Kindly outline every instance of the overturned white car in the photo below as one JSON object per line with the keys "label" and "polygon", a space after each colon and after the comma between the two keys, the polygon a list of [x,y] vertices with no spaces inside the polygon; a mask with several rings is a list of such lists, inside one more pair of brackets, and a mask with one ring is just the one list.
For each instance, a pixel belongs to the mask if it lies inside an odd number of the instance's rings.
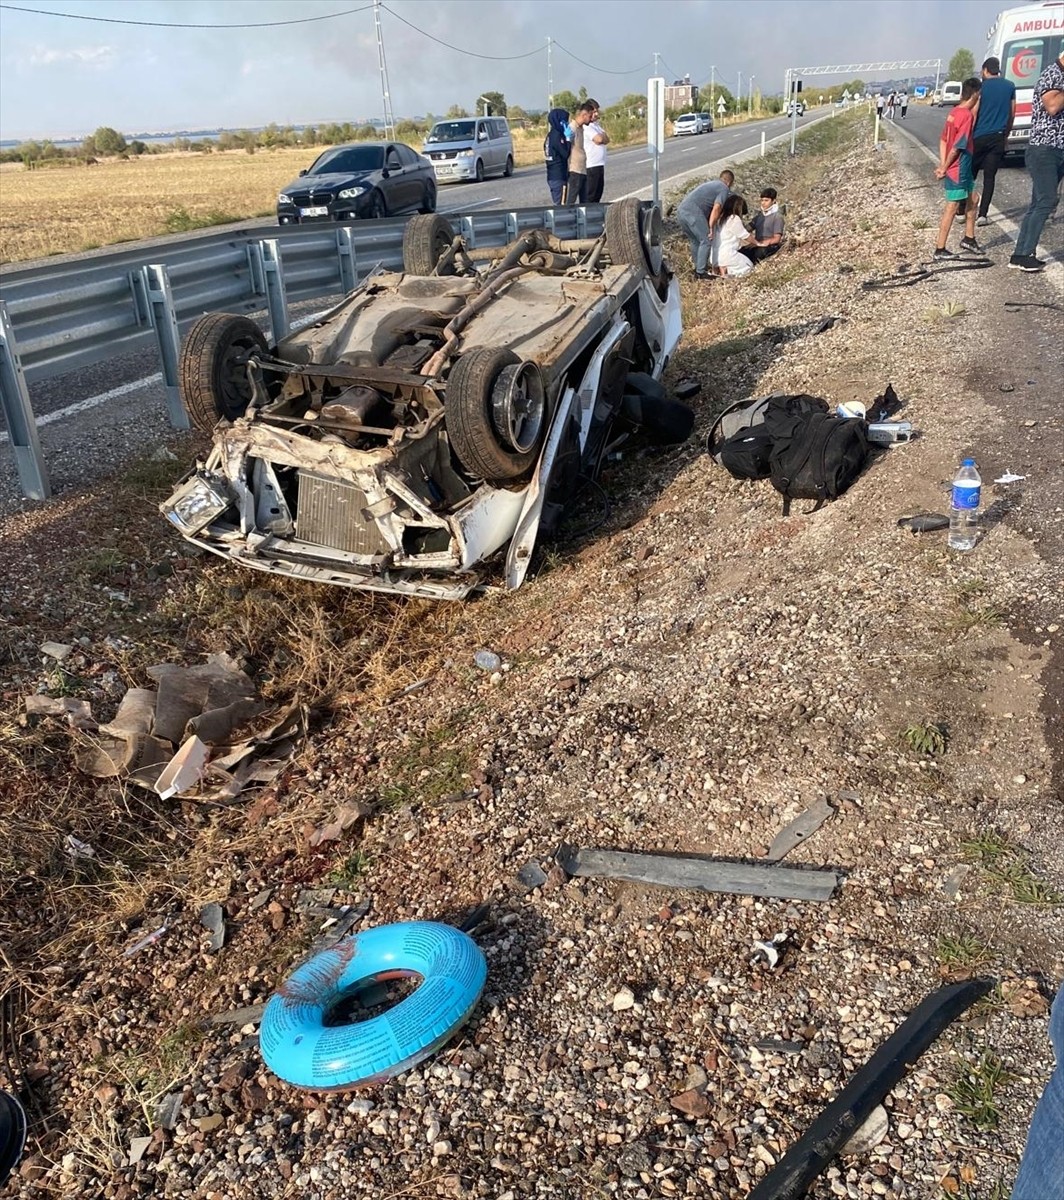
{"label": "overturned white car", "polygon": [[460,599],[481,581],[498,551],[508,588],[523,582],[538,533],[551,527],[584,478],[594,477],[608,448],[638,425],[657,442],[683,441],[692,430],[692,411],[666,396],[659,377],[681,334],[679,291],[662,257],[660,212],[631,199],[608,207],[603,237],[566,242],[534,229],[504,248],[470,250],[440,215],[414,216],[404,234],[404,273],[374,273],[322,319],[269,348],[259,328],[246,317],[212,313],[195,324],[182,350],[181,393],[193,423],[213,431],[213,449],[161,508],[188,541],[247,566],[312,581],[411,595]]}

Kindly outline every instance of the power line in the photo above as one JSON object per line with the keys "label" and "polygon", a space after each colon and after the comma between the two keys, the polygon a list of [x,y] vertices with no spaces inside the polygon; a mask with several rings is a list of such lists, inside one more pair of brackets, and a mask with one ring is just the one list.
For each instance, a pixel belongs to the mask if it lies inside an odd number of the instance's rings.
{"label": "power line", "polygon": [[457,47],[438,38],[417,26],[391,9],[385,4],[381,4],[382,8],[398,20],[423,36],[455,52],[480,59],[495,61],[511,61],[528,58],[543,52],[544,47],[538,47],[526,53],[508,56],[500,56],[481,54],[462,47]]}
{"label": "power line", "polygon": [[622,76],[645,72],[653,63],[645,63],[635,68],[622,71],[613,70],[596,66],[587,62],[576,55],[559,42],[555,40],[554,44],[583,66],[598,73]]}
{"label": "power line", "polygon": [[368,5],[335,13],[303,18],[266,22],[242,23],[189,23],[159,22],[116,18],[42,10],[3,3],[0,3],[0,8],[38,15],[46,15],[61,18],[131,26],[183,29],[245,29],[287,26],[331,20],[367,11],[373,6]]}

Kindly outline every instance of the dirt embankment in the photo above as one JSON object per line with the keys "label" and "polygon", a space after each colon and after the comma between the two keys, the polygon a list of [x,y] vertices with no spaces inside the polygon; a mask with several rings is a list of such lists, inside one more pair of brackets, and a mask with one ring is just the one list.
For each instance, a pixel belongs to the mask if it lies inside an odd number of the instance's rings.
{"label": "dirt embankment", "polygon": [[[780,180],[796,245],[744,281],[696,286],[677,238],[687,333],[671,374],[700,378],[699,433],[726,400],[776,388],[867,401],[892,381],[922,437],[879,455],[851,491],[817,514],[784,517],[770,486],[738,484],[705,458],[697,438],[676,452],[635,454],[618,463],[570,524],[571,541],[546,550],[522,591],[449,607],[384,602],[249,578],[179,548],[146,510],[170,464],[3,523],[4,851],[0,921],[10,963],[5,1006],[9,1081],[23,1088],[35,1123],[19,1196],[232,1198],[438,1196],[743,1196],[914,1005],[944,979],[987,971],[1003,986],[941,1039],[885,1101],[889,1129],[875,1148],[835,1160],[812,1196],[1007,1195],[1033,1102],[1049,1071],[1045,998],[1064,973],[1064,845],[1059,763],[1060,511],[1061,383],[1052,309],[1003,307],[1005,300],[1058,303],[1045,281],[993,270],[946,273],[908,289],[864,290],[863,281],[929,257],[937,193],[904,149],[872,153],[863,124],[837,121],[793,164],[778,156],[743,168],[741,191]],[[266,1000],[337,905],[366,903],[365,926],[415,918],[458,919],[486,900],[491,911],[474,933],[489,961],[487,995],[461,1038],[419,1069],[358,1095],[297,1094],[263,1070],[252,1025],[210,1024],[209,1017]],[[314,735],[296,766],[253,804],[165,806],[73,776],[65,731],[19,724],[20,696],[39,685],[89,698],[102,718],[154,660],[190,661],[219,648],[244,656],[268,698],[300,694],[319,709]],[[789,861],[834,868],[844,877],[836,898],[818,905],[563,878],[548,862],[558,843],[757,858],[785,823],[824,794],[838,811]],[[951,555],[941,534],[909,535],[895,519],[921,508],[942,510],[951,471],[973,451],[985,478],[988,527],[975,552]],[[307,836],[345,802],[371,810],[338,841],[310,850]],[[225,907],[228,945],[210,956],[197,912],[210,899]],[[42,673],[38,645],[48,639],[76,645],[63,669]],[[96,847],[96,862],[71,862],[61,848],[68,831]],[[547,882],[528,893],[513,878],[532,859],[547,868]],[[781,965],[771,970],[752,944],[785,933]],[[159,1095],[177,1095],[173,1128],[153,1132]],[[498,680],[472,666],[481,645],[504,659]],[[131,958],[122,951],[165,923],[167,934]],[[826,314],[845,318],[820,335],[801,335]],[[137,1165],[127,1166],[133,1138],[152,1136]],[[989,254],[1003,263],[1009,249],[990,229]]]}

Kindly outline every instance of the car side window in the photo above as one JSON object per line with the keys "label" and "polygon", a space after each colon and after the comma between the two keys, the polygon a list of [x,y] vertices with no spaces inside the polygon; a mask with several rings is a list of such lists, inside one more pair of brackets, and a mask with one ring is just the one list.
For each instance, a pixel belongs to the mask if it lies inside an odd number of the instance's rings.
{"label": "car side window", "polygon": [[387,152],[386,157],[386,166],[390,169],[400,169],[402,165],[400,159],[399,155],[395,147],[390,147]]}
{"label": "car side window", "polygon": [[483,122],[477,124],[477,141],[483,141],[488,140],[488,134]]}
{"label": "car side window", "polygon": [[404,166],[416,165],[418,158],[417,154],[409,147],[405,145],[399,145],[396,148],[401,161]]}

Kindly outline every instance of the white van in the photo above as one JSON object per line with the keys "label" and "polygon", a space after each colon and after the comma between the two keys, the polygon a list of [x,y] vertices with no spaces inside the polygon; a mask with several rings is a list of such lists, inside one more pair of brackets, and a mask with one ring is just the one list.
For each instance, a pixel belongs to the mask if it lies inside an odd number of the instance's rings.
{"label": "white van", "polygon": [[962,92],[962,81],[948,81],[942,84],[941,93],[941,103],[943,106],[948,105],[954,105],[960,103]]}
{"label": "white van", "polygon": [[512,135],[506,119],[497,117],[452,119],[436,122],[426,137],[422,151],[423,155],[431,160],[438,181],[473,180],[478,182],[490,175],[512,176],[514,167]]}
{"label": "white van", "polygon": [[1049,2],[1027,5],[1002,12],[989,32],[986,56],[1000,59],[1002,77],[1016,85],[1016,117],[1006,147],[1008,151],[1023,151],[1029,142],[1034,85],[1042,71],[1056,59],[1064,46],[1064,0],[1049,0]]}

